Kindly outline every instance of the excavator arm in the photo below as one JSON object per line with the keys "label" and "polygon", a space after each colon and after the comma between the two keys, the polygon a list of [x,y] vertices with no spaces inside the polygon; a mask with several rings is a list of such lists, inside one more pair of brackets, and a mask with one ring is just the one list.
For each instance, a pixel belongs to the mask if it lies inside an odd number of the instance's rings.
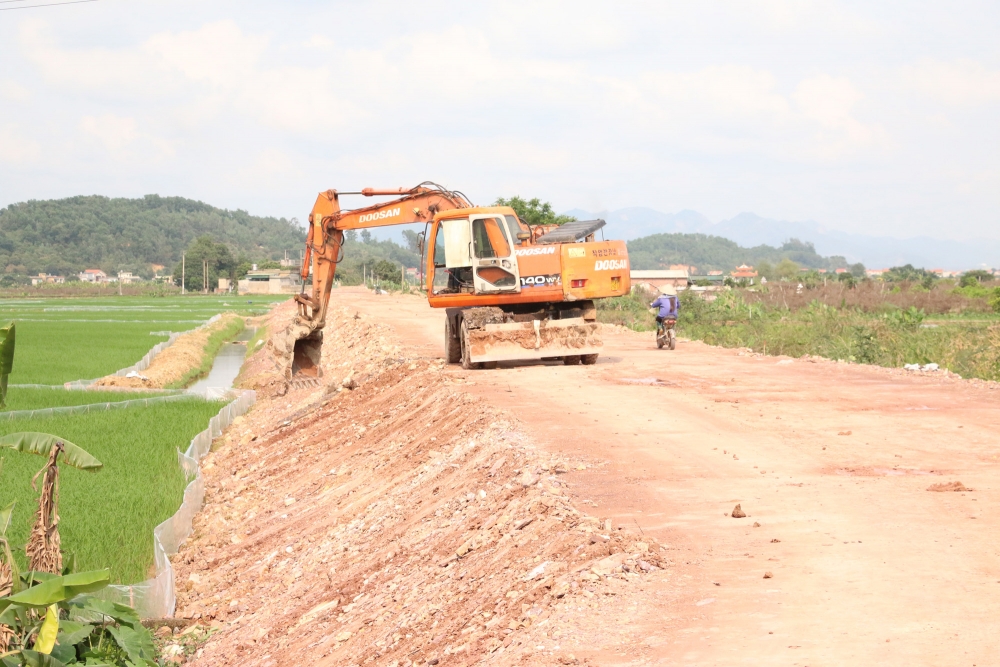
{"label": "excavator arm", "polygon": [[[366,188],[358,192],[341,192],[330,190],[320,193],[309,217],[309,226],[301,274],[303,281],[303,292],[295,296],[298,311],[295,323],[288,331],[283,358],[289,361],[288,378],[296,375],[318,377],[322,343],[322,334],[337,266],[343,257],[344,234],[347,230],[388,226],[432,221],[436,213],[447,210],[472,207],[466,196],[426,181],[411,189],[382,189]],[[395,196],[393,200],[353,210],[341,209],[340,196],[349,194],[367,196]],[[310,295],[305,294],[305,285],[312,270],[312,290]]]}
{"label": "excavator arm", "polygon": [[[358,192],[342,193],[332,190],[320,193],[310,215],[305,254],[301,271],[304,286],[312,270],[312,296],[296,295],[299,322],[313,330],[321,329],[324,325],[337,265],[342,260],[344,232],[353,229],[371,228],[431,221],[436,213],[447,210],[472,207],[471,203],[461,193],[447,190],[433,183],[426,182],[410,189],[382,189],[366,188]],[[358,209],[342,210],[340,204],[340,196],[345,194],[359,194],[367,197],[378,196],[397,196],[393,200]]]}

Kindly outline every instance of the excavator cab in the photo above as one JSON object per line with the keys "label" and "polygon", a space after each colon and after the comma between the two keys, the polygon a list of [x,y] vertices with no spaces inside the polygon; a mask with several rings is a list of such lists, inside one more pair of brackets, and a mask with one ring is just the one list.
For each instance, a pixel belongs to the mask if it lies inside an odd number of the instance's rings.
{"label": "excavator cab", "polygon": [[429,293],[437,295],[461,294],[480,295],[494,295],[520,292],[521,284],[517,261],[515,255],[515,245],[508,222],[501,213],[474,213],[460,217],[450,217],[435,221],[431,229],[430,238],[433,250],[433,273],[429,272]]}

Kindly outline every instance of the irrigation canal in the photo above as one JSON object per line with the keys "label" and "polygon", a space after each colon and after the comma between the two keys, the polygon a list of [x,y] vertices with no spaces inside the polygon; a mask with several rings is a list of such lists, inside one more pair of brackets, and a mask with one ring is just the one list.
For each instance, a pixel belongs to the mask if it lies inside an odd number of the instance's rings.
{"label": "irrigation canal", "polygon": [[195,383],[187,390],[191,392],[203,392],[209,388],[218,389],[230,389],[241,368],[247,352],[246,342],[253,336],[255,329],[247,328],[238,335],[234,342],[226,343],[222,346],[214,360],[213,365],[208,375]]}

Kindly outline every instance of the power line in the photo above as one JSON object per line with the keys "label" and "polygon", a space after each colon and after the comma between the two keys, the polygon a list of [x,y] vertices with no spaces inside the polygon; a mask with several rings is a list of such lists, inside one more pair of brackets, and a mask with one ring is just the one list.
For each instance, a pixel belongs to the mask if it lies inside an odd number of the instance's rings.
{"label": "power line", "polygon": [[[21,6],[6,8],[0,8],[0,11],[5,11],[25,9],[31,8],[46,7],[86,3],[99,1],[97,0],[74,0],[67,2],[62,2],[46,4]],[[6,0],[9,2],[16,1],[14,0]]]}

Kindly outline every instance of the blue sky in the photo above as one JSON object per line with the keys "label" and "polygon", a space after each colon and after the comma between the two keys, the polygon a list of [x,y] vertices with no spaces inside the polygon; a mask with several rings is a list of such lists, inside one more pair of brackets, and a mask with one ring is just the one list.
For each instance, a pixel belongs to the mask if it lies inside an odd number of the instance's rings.
{"label": "blue sky", "polygon": [[669,212],[693,208],[718,221],[748,210],[767,217],[817,221],[830,228],[879,235],[1000,238],[1000,29],[997,3],[768,1],[762,2],[378,2],[102,0],[89,4],[0,12],[0,206],[17,201],[97,193],[111,196],[180,195],[250,212],[304,218],[318,190],[405,186],[430,179],[464,191],[479,204],[516,193],[551,200],[559,210],[646,206]]}

